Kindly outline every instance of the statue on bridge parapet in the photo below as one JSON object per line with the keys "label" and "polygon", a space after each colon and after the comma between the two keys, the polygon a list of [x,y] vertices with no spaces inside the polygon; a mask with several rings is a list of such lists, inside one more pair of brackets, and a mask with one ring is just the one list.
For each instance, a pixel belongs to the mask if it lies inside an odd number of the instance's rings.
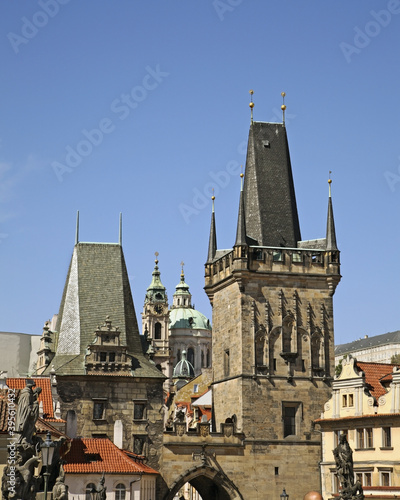
{"label": "statue on bridge parapet", "polygon": [[360,481],[355,481],[354,478],[353,462],[352,451],[349,445],[345,434],[341,434],[339,440],[339,444],[333,451],[335,459],[336,465],[337,476],[341,485],[340,497],[339,498],[343,500],[364,500],[364,494]]}

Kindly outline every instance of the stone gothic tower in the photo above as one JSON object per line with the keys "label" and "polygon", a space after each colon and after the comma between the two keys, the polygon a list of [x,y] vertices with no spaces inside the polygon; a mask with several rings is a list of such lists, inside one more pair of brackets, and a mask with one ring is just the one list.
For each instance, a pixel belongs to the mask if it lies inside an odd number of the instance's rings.
{"label": "stone gothic tower", "polygon": [[[214,427],[218,430],[223,423],[233,418],[238,432],[245,433],[247,478],[242,485],[238,475],[236,484],[242,492],[246,482],[268,488],[270,495],[266,498],[278,498],[284,485],[288,492],[300,498],[308,491],[319,488],[320,435],[313,431],[312,421],[318,418],[331,391],[334,367],[333,295],[341,277],[330,192],[329,197],[326,237],[308,241],[301,241],[300,229],[285,124],[252,122],[250,128],[244,181],[240,194],[236,238],[232,250],[217,250],[214,205],[212,214],[208,256],[205,268],[205,289],[213,308],[213,335],[212,350],[214,375],[213,390]],[[265,476],[265,483],[251,473],[252,466]]]}

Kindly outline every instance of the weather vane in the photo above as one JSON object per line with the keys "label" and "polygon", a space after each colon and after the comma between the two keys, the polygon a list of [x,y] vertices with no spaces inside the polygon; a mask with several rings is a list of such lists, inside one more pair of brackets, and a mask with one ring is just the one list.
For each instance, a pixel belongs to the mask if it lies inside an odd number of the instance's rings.
{"label": "weather vane", "polygon": [[254,91],[252,90],[250,90],[249,93],[251,96],[251,103],[250,101],[249,106],[251,110],[251,123],[253,123],[253,110],[254,106],[253,97]]}
{"label": "weather vane", "polygon": [[282,100],[283,98],[283,103],[281,107],[283,118],[283,123],[285,126],[285,114],[286,106],[284,100],[285,102],[285,98],[286,94],[285,92],[281,92]]}

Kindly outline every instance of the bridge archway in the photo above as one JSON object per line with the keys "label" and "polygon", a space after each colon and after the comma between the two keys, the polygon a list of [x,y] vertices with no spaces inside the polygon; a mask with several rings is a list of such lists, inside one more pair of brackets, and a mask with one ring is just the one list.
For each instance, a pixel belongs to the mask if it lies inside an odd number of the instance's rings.
{"label": "bridge archway", "polygon": [[242,496],[232,481],[221,471],[207,465],[202,465],[190,468],[185,473],[181,474],[178,478],[172,485],[164,500],[172,500],[176,494],[186,483],[190,483],[199,493],[203,500],[243,500]]}

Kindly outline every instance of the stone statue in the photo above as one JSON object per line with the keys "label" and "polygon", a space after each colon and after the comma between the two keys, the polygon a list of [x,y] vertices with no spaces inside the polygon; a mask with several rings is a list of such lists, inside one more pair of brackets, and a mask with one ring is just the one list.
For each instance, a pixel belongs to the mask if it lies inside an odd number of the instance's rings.
{"label": "stone statue", "polygon": [[104,486],[105,480],[105,475],[103,471],[103,474],[98,484],[95,488],[92,488],[92,490],[91,494],[92,500],[106,500],[106,487]]}
{"label": "stone statue", "polygon": [[25,438],[28,443],[32,444],[32,437],[35,431],[35,425],[39,415],[39,406],[38,397],[42,390],[40,387],[33,389],[35,386],[35,382],[31,379],[27,379],[25,388],[21,392],[18,399],[18,403],[16,415],[15,427],[15,431],[18,436],[16,441],[21,442]]}
{"label": "stone statue", "polygon": [[343,500],[363,500],[364,496],[361,484],[359,481],[354,482],[354,476],[352,450],[349,445],[345,434],[341,434],[339,440],[339,444],[333,451],[335,459],[337,475],[341,485],[340,498]]}
{"label": "stone statue", "polygon": [[56,482],[52,490],[52,496],[53,500],[68,500],[68,487],[65,483],[65,476],[64,471],[62,465],[60,467],[60,475],[57,477]]}

